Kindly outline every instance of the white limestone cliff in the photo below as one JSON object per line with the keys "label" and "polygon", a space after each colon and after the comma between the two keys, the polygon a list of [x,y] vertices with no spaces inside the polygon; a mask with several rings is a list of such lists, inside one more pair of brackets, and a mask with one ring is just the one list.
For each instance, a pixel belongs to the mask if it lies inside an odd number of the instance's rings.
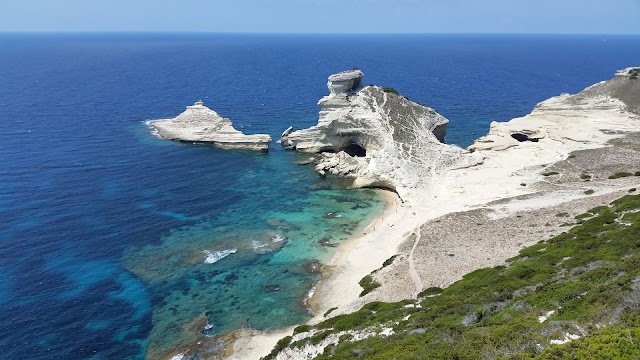
{"label": "white limestone cliff", "polygon": [[198,144],[205,144],[224,149],[234,149],[245,150],[268,151],[269,144],[271,140],[271,136],[262,134],[250,135],[246,135],[234,128],[230,120],[222,117],[214,111],[203,105],[203,101],[199,101],[191,106],[187,106],[186,110],[175,118],[159,120],[150,122],[149,126],[156,130],[160,137],[166,139]]}
{"label": "white limestone cliff", "polygon": [[544,149],[551,149],[562,146],[565,152],[576,149],[600,147],[617,132],[629,131],[629,118],[637,118],[640,113],[640,79],[631,76],[637,68],[628,68],[618,71],[612,79],[595,84],[574,95],[562,94],[539,103],[529,115],[506,122],[491,122],[489,134],[478,139],[468,150],[475,152],[482,152],[486,155],[490,151],[500,151],[515,147],[530,156],[532,151],[542,154]]}
{"label": "white limestone cliff", "polygon": [[320,109],[318,124],[307,129],[294,131],[287,128],[280,141],[284,147],[307,153],[321,153],[315,169],[321,174],[329,173],[354,179],[353,187],[381,187],[393,189],[401,196],[407,189],[424,185],[432,174],[462,161],[463,149],[443,143],[448,120],[430,108],[410,101],[393,90],[374,86],[361,87],[363,72],[355,69],[330,76],[328,83],[330,94],[319,101]]}
{"label": "white limestone cliff", "polygon": [[[373,301],[392,302],[413,297],[420,291],[431,286],[444,287],[458,280],[465,274],[480,268],[501,265],[523,247],[566,230],[566,218],[556,216],[562,213],[576,215],[596,206],[605,204],[628,193],[630,188],[639,188],[637,176],[611,180],[607,176],[619,171],[636,171],[639,167],[638,133],[640,128],[640,76],[632,76],[638,67],[621,70],[613,79],[596,84],[575,95],[564,94],[542,102],[527,116],[502,123],[492,123],[490,132],[469,148],[474,152],[462,153],[461,160],[445,170],[439,171],[423,187],[407,189],[408,204],[394,205],[373,225],[357,238],[327,265],[332,269],[331,275],[320,284],[314,296],[316,317],[308,324],[313,325],[330,317],[354,312]],[[269,353],[279,340],[293,332],[293,327],[280,332],[268,333],[251,332],[234,346],[235,353],[229,359],[257,359]],[[373,278],[383,286],[363,297],[359,296],[362,288],[357,285],[362,277],[377,272]],[[324,351],[308,345],[300,358]],[[556,181],[542,174],[550,170],[561,171]],[[393,263],[381,270],[379,266],[393,255],[398,255]],[[292,353],[290,346],[278,353],[277,358],[285,358]],[[581,176],[587,173],[595,176],[586,183]],[[305,333],[298,333],[294,339],[304,342]],[[327,144],[326,140],[317,137],[316,143]],[[597,190],[593,196],[584,190]]]}

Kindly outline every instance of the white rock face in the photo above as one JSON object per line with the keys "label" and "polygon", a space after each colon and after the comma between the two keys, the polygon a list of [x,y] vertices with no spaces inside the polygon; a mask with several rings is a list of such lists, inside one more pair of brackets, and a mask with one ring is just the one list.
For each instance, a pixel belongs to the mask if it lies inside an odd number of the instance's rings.
{"label": "white rock face", "polygon": [[345,94],[356,90],[361,88],[361,81],[364,75],[360,70],[355,69],[346,71],[336,74],[330,76],[327,85],[329,89],[331,94],[335,95],[340,94]]}
{"label": "white rock face", "polygon": [[198,101],[193,106],[187,106],[186,110],[175,118],[159,120],[150,122],[149,126],[156,130],[160,137],[166,139],[199,144],[206,144],[225,149],[236,149],[245,150],[268,151],[269,144],[271,140],[271,136],[262,134],[250,135],[246,135],[234,128],[230,120],[222,117],[214,111],[203,105],[202,101]]}
{"label": "white rock face", "polygon": [[384,187],[394,189],[401,195],[406,189],[420,186],[427,182],[431,175],[460,161],[465,151],[460,148],[443,144],[448,120],[430,108],[410,101],[391,90],[373,86],[361,87],[362,71],[352,70],[330,76],[328,84],[330,94],[319,101],[321,108],[317,125],[307,129],[284,133],[280,143],[287,148],[309,153],[321,153],[316,168],[320,174],[328,173],[354,178],[354,187]]}
{"label": "white rock face", "polygon": [[[575,144],[576,149],[601,147],[601,143],[606,143],[611,133],[628,131],[629,117],[638,118],[634,114],[640,114],[640,80],[630,79],[628,73],[630,68],[618,71],[612,79],[595,84],[574,95],[564,94],[548,99],[538,104],[531,113],[524,117],[513,119],[508,122],[491,122],[489,134],[478,139],[468,150],[476,152],[499,151],[509,149],[529,151],[546,147],[551,148],[559,144],[569,145]],[[629,114],[618,120],[616,114],[624,114],[629,111]]]}

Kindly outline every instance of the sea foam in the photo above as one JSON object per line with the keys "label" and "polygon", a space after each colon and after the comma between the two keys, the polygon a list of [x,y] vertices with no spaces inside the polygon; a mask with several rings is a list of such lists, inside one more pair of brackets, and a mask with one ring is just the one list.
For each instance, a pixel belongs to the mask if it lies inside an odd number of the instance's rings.
{"label": "sea foam", "polygon": [[284,241],[286,238],[279,234],[277,234],[272,238],[272,242],[274,243],[278,243]]}
{"label": "sea foam", "polygon": [[212,264],[228,256],[237,252],[237,249],[226,249],[228,250],[216,251],[218,252],[213,252],[206,250],[202,251],[205,253],[206,257],[204,261],[204,263]]}
{"label": "sea foam", "polygon": [[273,249],[266,247],[270,244],[262,244],[258,241],[256,240],[252,240],[252,246],[253,250],[259,254],[265,254],[273,251],[271,250]]}
{"label": "sea foam", "polygon": [[152,127],[151,124],[152,123],[158,120],[146,120],[148,121],[144,121],[145,125],[149,128],[152,135],[160,139],[162,139],[159,132],[156,128]]}

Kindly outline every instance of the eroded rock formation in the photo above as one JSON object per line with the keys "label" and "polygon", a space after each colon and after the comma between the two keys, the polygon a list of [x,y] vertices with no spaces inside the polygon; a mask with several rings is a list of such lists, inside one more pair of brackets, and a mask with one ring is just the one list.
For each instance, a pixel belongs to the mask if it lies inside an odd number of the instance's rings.
{"label": "eroded rock formation", "polygon": [[307,129],[295,131],[288,129],[284,132],[280,141],[285,148],[308,153],[320,153],[315,169],[321,174],[328,173],[354,178],[354,187],[383,187],[395,189],[400,195],[404,189],[420,186],[435,172],[458,162],[464,150],[443,143],[448,120],[430,108],[413,102],[398,94],[395,90],[373,86],[362,87],[363,72],[355,69],[330,76],[328,83],[330,94],[319,101],[320,109],[318,124]]}
{"label": "eroded rock formation", "polygon": [[[587,146],[600,147],[608,133],[614,132],[619,128],[627,124],[609,120],[616,117],[620,112],[629,112],[631,116],[640,114],[640,80],[636,74],[640,74],[640,68],[627,68],[618,71],[612,79],[595,84],[574,95],[564,94],[548,99],[538,104],[532,112],[526,116],[514,119],[508,122],[492,122],[489,133],[485,136],[478,139],[474,144],[469,147],[469,151],[500,151],[515,147],[526,149],[534,149],[538,146],[554,147],[560,144],[579,144],[583,147]],[[536,145],[530,144],[541,142]]]}
{"label": "eroded rock formation", "polygon": [[271,140],[271,136],[262,134],[250,135],[246,135],[234,128],[230,120],[222,117],[214,111],[203,105],[203,101],[199,101],[191,106],[187,106],[186,110],[175,118],[159,120],[150,122],[149,125],[156,130],[159,136],[166,139],[199,144],[206,144],[225,149],[255,150],[260,151],[267,151]]}

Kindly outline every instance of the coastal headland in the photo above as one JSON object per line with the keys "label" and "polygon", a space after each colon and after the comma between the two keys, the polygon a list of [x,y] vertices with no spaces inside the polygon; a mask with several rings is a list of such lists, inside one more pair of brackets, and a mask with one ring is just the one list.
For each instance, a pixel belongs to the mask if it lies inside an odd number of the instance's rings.
{"label": "coastal headland", "polygon": [[[389,205],[383,215],[371,224],[360,234],[338,248],[338,252],[326,267],[326,275],[318,285],[310,304],[315,315],[308,323],[312,326],[335,316],[351,313],[372,302],[392,302],[423,298],[425,289],[445,288],[477,269],[504,265],[506,260],[517,255],[520,250],[566,231],[574,217],[598,206],[605,205],[640,188],[640,134],[637,129],[640,124],[640,81],[631,77],[634,67],[619,71],[613,79],[596,84],[575,95],[564,94],[539,103],[529,115],[503,123],[492,123],[489,133],[466,149],[454,148],[439,142],[429,126],[431,150],[427,168],[411,169],[413,174],[421,174],[420,178],[411,182],[388,182],[397,193],[389,193]],[[278,359],[307,359],[323,354],[324,350],[339,343],[341,334],[356,339],[394,334],[390,328],[381,327],[363,332],[328,334],[320,339],[311,339],[318,331],[306,326],[264,333],[250,329],[239,330],[229,336],[225,353],[226,359],[258,359],[267,356]],[[381,169],[371,160],[390,147],[402,148],[402,144],[384,145],[368,149],[363,156],[341,155],[341,162],[357,156],[358,165],[349,172],[337,175],[370,174]],[[189,354],[184,352],[167,358],[180,359]],[[404,164],[419,166],[411,157]],[[295,143],[282,142],[286,146],[295,147]],[[367,91],[346,85],[350,90]],[[407,307],[419,307],[409,301]],[[452,159],[442,162],[443,155]],[[376,181],[364,186],[377,186]]]}
{"label": "coastal headland", "polygon": [[[637,131],[640,120],[638,113],[640,82],[630,78],[631,68],[619,71],[613,79],[593,85],[577,95],[564,94],[540,103],[529,115],[503,123],[493,123],[488,134],[470,146],[468,156],[474,156],[475,166],[441,167],[431,172],[424,185],[406,190],[403,201],[396,200],[379,220],[367,228],[363,234],[341,247],[329,266],[330,274],[317,288],[313,301],[315,317],[308,323],[313,324],[334,316],[353,312],[374,301],[390,302],[416,298],[424,289],[433,287],[444,288],[476,269],[501,265],[525,247],[565,231],[568,219],[597,206],[604,205],[638,187],[640,182],[636,176],[616,177],[619,173],[632,173],[640,168],[640,135]],[[268,354],[279,339],[292,333],[292,328],[279,332],[262,334],[246,330],[242,339],[236,342],[230,359],[256,359]],[[301,359],[320,354],[337,339],[327,339],[315,345],[283,349],[276,358]],[[362,287],[358,285],[368,275],[378,287],[361,297]],[[302,332],[292,338],[291,343],[311,335]]]}

